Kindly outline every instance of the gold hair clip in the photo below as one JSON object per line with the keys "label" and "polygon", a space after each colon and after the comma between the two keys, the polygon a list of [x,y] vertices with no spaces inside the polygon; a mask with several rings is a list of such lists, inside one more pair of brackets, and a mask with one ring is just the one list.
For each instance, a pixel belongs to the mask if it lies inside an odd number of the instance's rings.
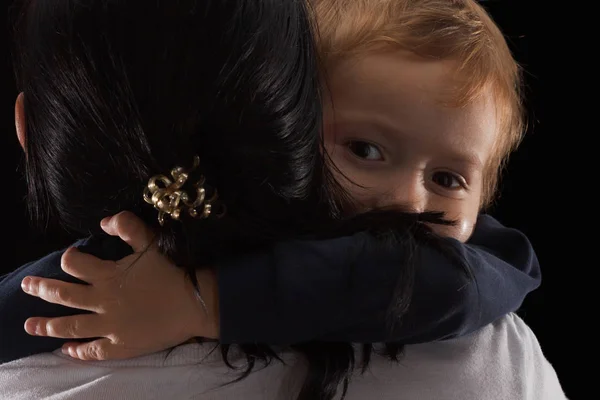
{"label": "gold hair clip", "polygon": [[[195,198],[192,202],[190,195],[185,191],[181,189],[188,179],[190,173],[199,166],[199,157],[195,155],[193,166],[188,172],[182,167],[176,167],[171,170],[171,176],[173,180],[164,175],[157,175],[150,178],[147,186],[144,190],[143,196],[145,201],[159,211],[158,220],[163,227],[165,215],[169,215],[173,220],[179,220],[181,216],[182,212],[187,212],[191,217],[201,219],[208,218],[211,214],[212,208],[212,204],[218,197],[216,189],[210,199],[206,199],[206,191],[204,187],[205,180],[204,176],[194,185],[196,192]],[[158,185],[161,183],[163,187]]]}

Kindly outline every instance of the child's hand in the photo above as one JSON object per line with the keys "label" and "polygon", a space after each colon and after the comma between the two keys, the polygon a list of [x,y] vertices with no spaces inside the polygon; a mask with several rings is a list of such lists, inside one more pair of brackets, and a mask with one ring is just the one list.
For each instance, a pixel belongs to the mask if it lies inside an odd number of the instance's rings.
{"label": "child's hand", "polygon": [[23,278],[22,287],[25,292],[49,302],[88,311],[94,313],[56,318],[29,318],[25,324],[25,330],[32,335],[72,339],[99,338],[93,341],[84,343],[71,342],[63,345],[63,353],[82,360],[100,360],[129,358],[167,349],[185,342],[194,337],[218,338],[219,330],[217,285],[215,274],[210,270],[198,271],[197,275],[202,297],[206,305],[206,311],[195,296],[193,286],[182,270],[178,268],[158,251],[154,243],[152,233],[143,222],[131,213],[125,212],[103,220],[101,224],[103,230],[113,236],[118,236],[132,247],[135,253],[116,262],[102,260],[73,248],[68,249],[62,257],[61,266],[65,272],[86,282],[90,286],[31,276]]}

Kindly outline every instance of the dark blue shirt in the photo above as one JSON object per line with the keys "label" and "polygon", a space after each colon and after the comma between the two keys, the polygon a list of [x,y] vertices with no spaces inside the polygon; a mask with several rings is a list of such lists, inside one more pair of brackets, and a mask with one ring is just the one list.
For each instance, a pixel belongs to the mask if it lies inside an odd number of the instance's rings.
{"label": "dark blue shirt", "polygon": [[[320,340],[369,343],[387,341],[397,341],[407,344],[452,338],[469,333],[520,307],[526,295],[539,286],[541,277],[537,258],[527,238],[519,231],[504,227],[490,216],[481,215],[469,244],[447,239],[467,264],[473,276],[472,280],[448,257],[428,246],[420,246],[412,299],[408,312],[390,329],[387,310],[394,297],[395,284],[402,267],[398,251],[373,245],[377,239],[366,233],[323,241],[295,241],[276,244],[267,252],[224,263],[218,269],[219,279],[221,343],[253,343],[290,344],[316,339]],[[30,336],[22,329],[26,319],[33,316],[54,317],[78,314],[83,311],[49,303],[28,295],[21,290],[20,283],[25,276],[34,275],[74,282],[81,282],[61,271],[60,260],[63,251],[59,251],[24,266],[0,279],[0,362],[6,362],[30,355],[57,349],[68,340]],[[81,250],[105,259],[119,260],[132,250],[115,238],[89,238],[76,244]]]}

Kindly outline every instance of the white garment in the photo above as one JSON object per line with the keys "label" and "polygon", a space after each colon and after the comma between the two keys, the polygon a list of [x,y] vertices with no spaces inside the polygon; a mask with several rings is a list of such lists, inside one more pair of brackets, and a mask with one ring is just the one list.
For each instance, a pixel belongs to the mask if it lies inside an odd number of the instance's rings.
{"label": "white garment", "polygon": [[[177,347],[171,353],[165,352],[123,361],[86,362],[73,360],[58,351],[29,357],[0,365],[0,397],[4,400],[122,399],[131,400],[167,400],[194,399],[245,400],[294,399],[305,370],[294,354],[283,354],[287,367],[276,361],[268,367],[255,371],[247,378],[237,383],[219,387],[237,377],[239,372],[232,371],[223,365],[218,351],[210,352],[212,345],[188,344]],[[510,314],[468,336],[446,341],[406,346],[404,357],[399,364],[374,355],[369,369],[364,375],[356,374],[349,387],[347,400],[382,399],[425,400],[566,400],[555,372],[543,355],[535,335],[517,315]]]}

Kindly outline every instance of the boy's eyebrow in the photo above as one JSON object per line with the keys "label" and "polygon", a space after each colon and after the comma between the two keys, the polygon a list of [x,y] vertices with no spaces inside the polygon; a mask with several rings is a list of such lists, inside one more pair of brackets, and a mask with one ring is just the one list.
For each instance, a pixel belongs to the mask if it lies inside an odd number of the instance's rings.
{"label": "boy's eyebrow", "polygon": [[381,136],[389,142],[398,142],[401,137],[403,141],[411,136],[405,130],[401,129],[395,124],[391,122],[384,116],[378,115],[374,113],[370,113],[351,111],[353,112],[339,112],[337,120],[331,125],[338,127],[370,126],[372,128],[371,132]]}
{"label": "boy's eyebrow", "polygon": [[466,149],[462,149],[458,150],[453,148],[450,159],[455,162],[465,164],[478,169],[483,167],[483,163],[481,159],[477,154]]}

